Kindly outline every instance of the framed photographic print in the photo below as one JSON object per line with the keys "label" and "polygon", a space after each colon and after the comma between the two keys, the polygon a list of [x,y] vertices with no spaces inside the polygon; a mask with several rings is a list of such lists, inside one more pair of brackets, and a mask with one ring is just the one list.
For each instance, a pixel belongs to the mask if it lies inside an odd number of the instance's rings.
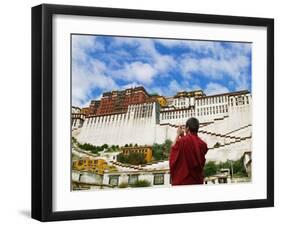
{"label": "framed photographic print", "polygon": [[32,8],[32,217],[41,221],[47,221],[126,216],[265,207],[274,206],[274,23],[273,19],[124,9],[55,5],[43,4]]}

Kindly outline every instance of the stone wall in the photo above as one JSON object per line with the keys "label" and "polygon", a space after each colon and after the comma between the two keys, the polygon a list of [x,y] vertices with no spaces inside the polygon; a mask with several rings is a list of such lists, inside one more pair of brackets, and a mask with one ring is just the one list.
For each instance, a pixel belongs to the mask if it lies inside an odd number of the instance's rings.
{"label": "stone wall", "polygon": [[[162,143],[167,139],[174,140],[176,133],[177,126],[176,122],[182,122],[178,124],[184,124],[188,118],[182,117],[176,121],[165,122],[161,118],[158,103],[153,103],[141,104],[129,106],[127,113],[118,114],[106,116],[99,116],[86,118],[80,133],[76,137],[80,143],[90,143],[94,145],[101,145],[105,144],[122,146],[126,144],[151,145],[154,143]],[[208,123],[201,126],[198,135],[207,143],[210,150],[206,159],[215,160],[224,160],[228,158],[237,159],[246,151],[251,151],[251,141],[252,131],[251,120],[252,116],[251,107],[251,103],[240,105],[228,106],[228,113],[222,115],[218,114],[217,117],[210,117],[207,122],[205,115],[203,119],[200,115],[195,116],[200,120]],[[213,149],[217,142],[224,147]],[[246,140],[239,141],[239,139],[247,137]]]}

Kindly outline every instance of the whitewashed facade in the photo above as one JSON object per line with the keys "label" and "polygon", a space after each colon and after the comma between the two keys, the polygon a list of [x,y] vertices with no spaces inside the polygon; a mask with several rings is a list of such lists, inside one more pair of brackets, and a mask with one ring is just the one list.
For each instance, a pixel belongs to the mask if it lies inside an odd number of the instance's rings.
{"label": "whitewashed facade", "polygon": [[252,121],[251,103],[252,105],[251,94],[247,91],[236,92],[210,96],[195,96],[179,98],[167,98],[169,105],[161,108],[157,102],[148,103],[133,105],[129,105],[127,113],[86,117],[80,130],[76,135],[77,140],[81,143],[90,143],[94,145],[100,145],[104,144],[121,146],[126,144],[151,145],[154,143],[162,143],[167,139],[174,140],[177,125],[184,125],[187,119],[191,117],[197,117],[200,123],[200,130],[198,135],[208,144],[209,150],[207,156],[207,160],[222,161],[229,159],[235,160],[239,158],[247,151],[251,151]]}
{"label": "whitewashed facade", "polygon": [[80,108],[78,107],[72,107],[72,130],[78,129],[82,127],[85,119],[85,114],[82,113]]}

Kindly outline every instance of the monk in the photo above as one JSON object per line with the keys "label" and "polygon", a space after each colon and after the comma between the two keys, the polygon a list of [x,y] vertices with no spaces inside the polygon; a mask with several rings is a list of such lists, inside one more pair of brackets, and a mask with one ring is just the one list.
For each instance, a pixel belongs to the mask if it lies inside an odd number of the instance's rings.
{"label": "monk", "polygon": [[207,144],[198,137],[199,121],[195,118],[189,118],[186,123],[185,129],[178,126],[177,133],[175,140],[171,148],[169,162],[170,167],[171,183],[173,185],[182,185],[203,184],[204,179],[204,175],[203,170],[205,163],[205,155],[208,150]]}

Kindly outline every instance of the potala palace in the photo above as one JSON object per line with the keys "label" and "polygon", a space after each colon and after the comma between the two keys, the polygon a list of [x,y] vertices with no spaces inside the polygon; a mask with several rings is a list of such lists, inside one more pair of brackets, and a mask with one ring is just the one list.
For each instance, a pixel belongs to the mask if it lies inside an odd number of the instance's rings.
{"label": "potala palace", "polygon": [[[198,135],[208,144],[209,150],[206,156],[207,161],[222,162],[228,160],[236,160],[241,158],[242,155],[247,156],[247,165],[251,160],[251,138],[252,134],[251,113],[251,93],[246,90],[207,96],[201,90],[197,90],[189,92],[185,91],[179,92],[171,97],[160,96],[156,94],[148,94],[144,87],[137,87],[128,89],[103,93],[101,100],[93,100],[87,108],[72,107],[72,136],[76,138],[79,143],[89,143],[95,145],[103,145],[103,144],[123,146],[132,143],[141,146],[150,146],[156,143],[162,143],[167,139],[174,140],[177,126],[181,125],[185,125],[186,120],[190,117],[197,117],[200,123],[200,127]],[[168,170],[168,161],[149,165],[137,170]],[[134,169],[128,169],[124,166],[119,165],[115,162],[116,167],[121,171],[127,172]],[[107,180],[107,176],[103,176],[103,180]]]}

